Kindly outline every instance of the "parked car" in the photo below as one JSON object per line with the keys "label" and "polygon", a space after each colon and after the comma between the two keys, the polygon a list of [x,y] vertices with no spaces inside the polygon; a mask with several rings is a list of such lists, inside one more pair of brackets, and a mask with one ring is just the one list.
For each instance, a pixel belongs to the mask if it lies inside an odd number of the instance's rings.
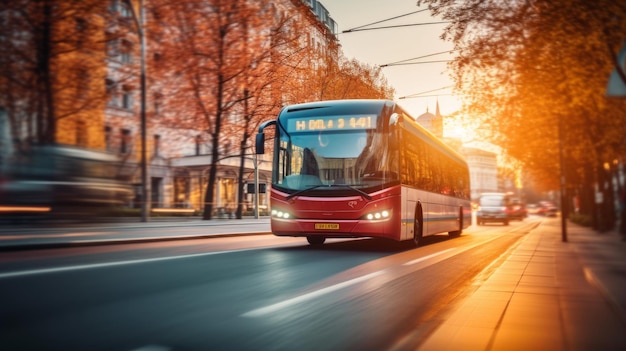
{"label": "parked car", "polygon": [[505,225],[509,225],[509,214],[512,209],[512,205],[510,196],[504,193],[483,193],[479,200],[479,204],[476,216],[478,225],[480,225],[491,222],[499,222]]}

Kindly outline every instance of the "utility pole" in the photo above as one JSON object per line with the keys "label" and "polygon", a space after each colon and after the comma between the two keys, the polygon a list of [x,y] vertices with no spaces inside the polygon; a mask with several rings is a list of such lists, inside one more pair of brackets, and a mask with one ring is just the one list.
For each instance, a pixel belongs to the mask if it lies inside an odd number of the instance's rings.
{"label": "utility pole", "polygon": [[140,79],[141,101],[140,113],[141,143],[141,158],[140,162],[141,172],[141,190],[142,194],[141,203],[141,222],[146,222],[149,220],[150,196],[148,185],[147,159],[146,126],[147,123],[146,118],[146,55],[144,25],[144,20],[145,16],[143,0],[139,0],[139,17],[131,0],[126,0],[126,3],[129,7],[132,13],[134,21],[136,25],[139,38],[141,54],[140,65]]}

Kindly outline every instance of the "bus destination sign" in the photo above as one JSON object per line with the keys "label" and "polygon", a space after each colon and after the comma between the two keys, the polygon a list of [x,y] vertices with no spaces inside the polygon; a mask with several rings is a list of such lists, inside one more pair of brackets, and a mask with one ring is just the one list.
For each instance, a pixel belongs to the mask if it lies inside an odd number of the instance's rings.
{"label": "bus destination sign", "polygon": [[372,129],[376,127],[376,115],[356,115],[354,116],[325,116],[301,118],[292,118],[288,119],[287,129],[291,132],[322,131],[352,130],[359,129]]}

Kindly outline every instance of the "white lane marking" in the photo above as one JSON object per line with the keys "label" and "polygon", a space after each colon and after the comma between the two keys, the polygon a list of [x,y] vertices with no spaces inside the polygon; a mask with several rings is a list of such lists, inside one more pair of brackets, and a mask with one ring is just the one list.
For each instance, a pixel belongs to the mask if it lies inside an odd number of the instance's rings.
{"label": "white lane marking", "polygon": [[157,345],[146,345],[139,348],[131,350],[132,351],[168,351],[173,350],[170,348],[165,346]]}
{"label": "white lane marking", "polygon": [[402,265],[406,266],[415,264],[429,259],[443,254],[450,251],[457,249],[455,248],[451,248],[433,254],[418,258],[408,262],[407,262]]}
{"label": "white lane marking", "polygon": [[[260,317],[308,300],[312,299],[361,282],[383,274],[386,270],[381,270],[340,283],[318,290],[302,295],[274,304],[249,311],[241,315],[243,317]],[[454,250],[457,248],[451,248],[429,255],[404,263],[405,266],[412,265],[449,252]]]}
{"label": "white lane marking", "polygon": [[36,234],[14,235],[0,235],[0,240],[26,239],[43,238],[48,239],[46,238],[69,237],[92,236],[98,236],[114,234],[116,232],[76,232],[78,233],[56,234]]}
{"label": "white lane marking", "polygon": [[196,254],[192,254],[173,256],[144,259],[130,260],[123,261],[102,263],[81,265],[60,267],[40,269],[4,273],[0,273],[0,279],[19,277],[34,275],[74,271],[99,268],[103,268],[127,265],[173,260],[197,257],[207,256],[230,253],[242,252],[256,250],[254,249],[243,249],[239,250],[234,250],[214,252],[208,252]]}
{"label": "white lane marking", "polygon": [[370,279],[380,275],[384,273],[384,270],[381,270],[337,284],[299,296],[274,304],[249,311],[241,315],[243,317],[260,317],[294,305],[327,294]]}

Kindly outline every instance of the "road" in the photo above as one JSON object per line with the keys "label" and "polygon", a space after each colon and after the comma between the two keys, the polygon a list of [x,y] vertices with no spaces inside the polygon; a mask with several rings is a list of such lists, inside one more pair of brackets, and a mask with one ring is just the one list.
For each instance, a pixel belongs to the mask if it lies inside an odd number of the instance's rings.
{"label": "road", "polygon": [[3,252],[0,256],[0,338],[4,350],[186,350],[341,350],[354,349],[393,350],[413,349],[444,320],[448,312],[487,277],[493,264],[523,236],[536,226],[540,218],[531,218],[508,226],[493,225],[469,228],[460,238],[450,239],[444,235],[426,238],[420,248],[370,239],[330,240],[321,247],[309,246],[303,238],[284,238],[267,235],[222,237],[37,250]]}

